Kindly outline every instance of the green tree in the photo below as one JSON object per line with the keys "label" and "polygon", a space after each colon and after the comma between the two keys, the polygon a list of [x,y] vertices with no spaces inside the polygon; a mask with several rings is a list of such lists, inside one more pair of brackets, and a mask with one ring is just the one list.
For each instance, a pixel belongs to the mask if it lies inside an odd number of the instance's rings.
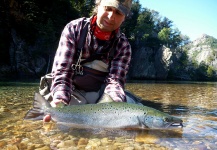
{"label": "green tree", "polygon": [[168,47],[169,47],[169,42],[171,34],[171,29],[169,28],[164,28],[158,33],[158,37],[162,42],[162,43]]}
{"label": "green tree", "polygon": [[154,28],[155,32],[159,33],[163,28],[171,28],[173,26],[173,22],[166,17],[163,17],[159,15],[160,14],[155,12],[154,14],[155,18],[155,27]]}
{"label": "green tree", "polygon": [[207,76],[210,78],[213,78],[215,74],[215,72],[213,68],[214,67],[208,66],[207,72]]}
{"label": "green tree", "polygon": [[133,30],[135,37],[134,35],[135,41],[136,42],[138,46],[142,44],[145,45],[149,43],[147,43],[149,39],[153,37],[153,30],[154,24],[151,12],[150,13],[149,9],[142,9],[137,19],[137,25],[136,25],[134,30]]}
{"label": "green tree", "polygon": [[77,10],[78,13],[79,11],[80,16],[87,17],[89,17],[90,16],[95,5],[95,0],[70,0],[71,6]]}
{"label": "green tree", "polygon": [[138,0],[134,1],[133,1],[131,10],[129,16],[127,16],[125,21],[121,27],[121,29],[130,40],[132,42],[134,42],[135,38],[135,35],[133,31],[134,31],[135,27],[137,24],[137,19],[140,13],[141,9],[141,3],[140,5]]}

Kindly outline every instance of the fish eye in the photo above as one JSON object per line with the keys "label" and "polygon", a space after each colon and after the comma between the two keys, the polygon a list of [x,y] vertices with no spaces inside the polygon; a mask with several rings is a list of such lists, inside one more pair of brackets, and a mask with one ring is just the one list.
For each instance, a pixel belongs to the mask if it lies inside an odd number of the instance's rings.
{"label": "fish eye", "polygon": [[169,118],[164,118],[164,121],[169,122]]}

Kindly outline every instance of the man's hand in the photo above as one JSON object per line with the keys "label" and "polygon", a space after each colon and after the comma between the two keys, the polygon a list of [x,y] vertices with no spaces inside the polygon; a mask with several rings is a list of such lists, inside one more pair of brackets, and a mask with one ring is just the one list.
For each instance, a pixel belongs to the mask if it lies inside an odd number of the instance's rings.
{"label": "man's hand", "polygon": [[[52,107],[57,107],[58,104],[63,103],[63,100],[61,99],[56,99],[54,100],[50,103]],[[51,120],[51,115],[45,115],[43,119],[43,122],[50,122]]]}

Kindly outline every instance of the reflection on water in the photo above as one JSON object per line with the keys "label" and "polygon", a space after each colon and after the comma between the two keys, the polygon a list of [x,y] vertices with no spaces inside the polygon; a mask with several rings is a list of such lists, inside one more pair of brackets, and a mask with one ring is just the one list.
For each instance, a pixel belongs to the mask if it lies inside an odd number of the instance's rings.
{"label": "reflection on water", "polygon": [[87,150],[92,149],[106,149],[110,150],[119,149],[131,150],[148,149],[202,149],[217,149],[217,83],[181,82],[146,82],[142,83],[127,83],[127,89],[143,99],[143,104],[182,118],[184,122],[184,128],[180,129],[160,130],[152,130],[148,129],[144,130],[129,130],[79,129],[71,128],[65,132],[64,128],[54,123],[48,123],[44,124],[40,121],[23,121],[23,118],[28,109],[32,106],[34,92],[38,90],[38,84],[30,83],[0,83],[0,149],[6,150],[25,149],[33,150],[36,149],[40,150],[59,149],[83,149]]}

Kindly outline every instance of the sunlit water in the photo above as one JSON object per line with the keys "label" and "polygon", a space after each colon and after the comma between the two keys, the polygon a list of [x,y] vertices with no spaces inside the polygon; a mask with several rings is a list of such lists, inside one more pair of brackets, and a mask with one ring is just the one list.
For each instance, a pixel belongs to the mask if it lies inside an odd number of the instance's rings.
{"label": "sunlit water", "polygon": [[64,150],[68,149],[73,150],[78,150],[82,149],[87,150],[103,149],[112,150],[126,150],[161,149],[159,150],[174,149],[178,150],[189,149],[196,150],[217,149],[217,82],[158,82],[128,83],[126,88],[138,96],[143,99],[143,104],[157,109],[175,116],[182,118],[184,127],[176,129],[158,130],[149,129],[141,130],[115,130],[93,129],[72,129],[65,131],[54,123],[43,124],[42,121],[24,121],[23,118],[25,114],[32,106],[34,92],[38,90],[38,84],[30,83],[8,83],[0,83],[0,149],[7,150],[23,150],[27,149],[32,150],[46,150],[53,149]]}

